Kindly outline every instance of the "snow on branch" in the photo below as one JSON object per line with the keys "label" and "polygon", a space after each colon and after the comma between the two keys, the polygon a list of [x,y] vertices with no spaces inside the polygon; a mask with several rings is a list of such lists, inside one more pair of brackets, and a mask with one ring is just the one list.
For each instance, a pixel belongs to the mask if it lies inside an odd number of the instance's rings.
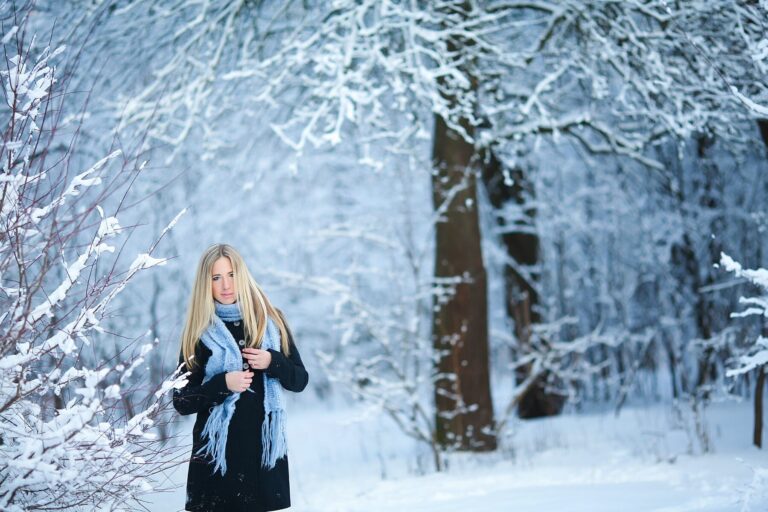
{"label": "snow on branch", "polygon": [[[138,62],[152,73],[139,80],[114,105],[124,125],[149,125],[149,134],[173,147],[171,159],[194,130],[202,130],[207,150],[226,147],[233,113],[254,120],[300,154],[311,147],[338,145],[354,126],[375,130],[380,144],[403,144],[402,137],[428,138],[432,117],[441,116],[453,130],[480,146],[518,144],[529,138],[569,136],[590,153],[623,155],[658,170],[662,167],[644,151],[661,137],[684,137],[706,128],[723,130],[749,118],[740,104],[747,103],[754,112],[765,112],[757,100],[767,89],[751,70],[751,59],[763,60],[767,48],[754,42],[765,37],[754,20],[764,14],[756,4],[723,0],[669,3],[659,0],[628,2],[565,0],[558,2],[459,2],[447,0],[429,2],[349,1],[288,3],[278,6],[244,1],[210,0],[195,2],[140,0],[115,10],[114,19],[132,40],[137,32],[157,41],[157,51]],[[738,94],[727,89],[713,66],[729,77]]]}
{"label": "snow on branch", "polygon": [[[149,343],[134,351],[121,349],[123,360],[96,361],[84,350],[98,334],[100,342],[108,336],[99,325],[108,313],[110,302],[138,272],[166,262],[152,255],[156,243],[145,253],[139,254],[119,280],[114,276],[119,260],[97,265],[104,258],[118,258],[113,243],[124,234],[116,215],[105,213],[113,189],[101,190],[102,176],[122,153],[114,151],[74,177],[67,174],[79,149],[77,136],[71,140],[57,130],[58,118],[48,112],[69,112],[71,95],[57,79],[54,61],[64,48],[40,50],[24,40],[29,5],[18,9],[5,1],[0,7],[4,19],[16,19],[20,23],[1,38],[6,60],[0,72],[0,88],[6,95],[0,107],[0,122],[3,126],[0,176],[0,330],[0,511],[19,512],[25,510],[58,510],[120,506],[152,488],[151,475],[176,464],[153,434],[168,403],[165,394],[185,381],[178,371],[161,384],[141,411],[123,411],[124,387],[132,373],[142,372],[153,345]],[[69,148],[63,157],[46,160],[40,157],[58,146]],[[178,221],[178,215],[163,233]]]}
{"label": "snow on branch", "polygon": [[768,106],[764,106],[759,104],[755,102],[751,99],[740,92],[737,88],[732,86],[731,89],[732,93],[750,110],[755,114],[762,117],[768,117]]}
{"label": "snow on branch", "polygon": [[[475,93],[477,77],[471,76],[472,62],[484,55],[504,56],[505,48],[487,41],[484,34],[493,31],[497,18],[473,3],[470,13],[460,14],[456,2],[444,0],[426,3],[358,2],[350,0],[287,5],[278,9],[243,1],[209,0],[168,9],[174,16],[154,15],[162,2],[142,0],[115,14],[127,24],[143,24],[137,30],[151,29],[163,50],[152,56],[153,77],[117,104],[125,126],[154,119],[149,134],[174,146],[180,144],[196,128],[210,131],[213,122],[228,113],[244,112],[269,118],[272,132],[285,143],[301,153],[307,146],[338,145],[348,123],[376,126],[394,140],[397,130],[390,121],[390,113],[420,110],[440,115],[458,132],[471,139],[463,120],[477,126]],[[263,107],[276,113],[266,117]]]}
{"label": "snow on branch", "polygon": [[[738,302],[749,305],[745,311],[731,313],[731,317],[745,317],[755,315],[759,315],[763,317],[768,317],[768,269],[744,269],[742,265],[726,254],[721,252],[720,266],[725,270],[745,279],[762,290],[763,294],[757,297],[741,297]],[[768,364],[768,339],[760,335],[747,353],[740,356],[736,362],[736,366],[727,370],[726,376],[733,377],[747,373]]]}

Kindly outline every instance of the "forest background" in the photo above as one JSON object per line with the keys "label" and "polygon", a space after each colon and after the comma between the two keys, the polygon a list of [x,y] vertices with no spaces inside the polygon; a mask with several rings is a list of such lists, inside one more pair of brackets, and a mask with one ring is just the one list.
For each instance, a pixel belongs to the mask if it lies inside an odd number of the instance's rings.
{"label": "forest background", "polygon": [[184,383],[177,373],[179,338],[197,258],[210,243],[227,242],[238,248],[272,301],[285,312],[310,372],[310,401],[329,404],[342,397],[385,414],[412,445],[408,454],[417,473],[448,471],[457,454],[514,451],[514,425],[530,419],[601,410],[618,414],[627,405],[654,403],[670,410],[685,433],[688,454],[707,454],[715,447],[706,419],[710,404],[729,401],[752,405],[752,445],[762,446],[766,342],[766,154],[768,147],[768,1],[330,1],[47,1],[2,3],[2,195],[0,199],[0,424],[0,456],[9,470],[0,480],[0,509],[24,510],[126,503],[150,490],[153,477],[181,463],[188,447],[175,445],[178,423],[168,403],[168,390]]}

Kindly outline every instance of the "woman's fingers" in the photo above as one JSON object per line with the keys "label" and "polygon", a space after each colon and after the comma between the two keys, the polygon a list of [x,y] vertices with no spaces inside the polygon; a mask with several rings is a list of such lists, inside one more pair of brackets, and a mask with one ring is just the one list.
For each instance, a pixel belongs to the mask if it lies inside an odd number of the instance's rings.
{"label": "woman's fingers", "polygon": [[248,362],[252,368],[260,369],[264,369],[268,367],[271,361],[271,354],[267,350],[252,348],[246,348],[241,351],[243,356]]}
{"label": "woman's fingers", "polygon": [[234,392],[243,392],[250,386],[253,377],[253,373],[249,371],[233,371],[226,374],[227,387]]}
{"label": "woman's fingers", "polygon": [[242,353],[243,357],[247,360],[249,365],[253,368],[258,369],[264,369],[269,366],[271,359],[271,354],[266,350],[254,348],[243,348]]}
{"label": "woman's fingers", "polygon": [[242,353],[243,357],[250,361],[252,360],[256,360],[261,354],[261,353],[266,351],[264,351],[260,349],[248,348],[244,348],[246,349],[242,349]]}
{"label": "woman's fingers", "polygon": [[246,349],[242,349],[242,354],[245,359],[249,361],[249,363],[255,360],[258,356],[257,349],[249,348],[244,348]]}
{"label": "woman's fingers", "polygon": [[264,353],[268,351],[262,349],[249,347],[247,348],[243,348],[242,350],[243,354],[247,354],[258,355]]}
{"label": "woman's fingers", "polygon": [[253,375],[253,373],[249,371],[245,371],[241,373],[245,374],[244,375],[243,380],[244,386],[242,390],[240,391],[244,392],[250,385],[252,381]]}

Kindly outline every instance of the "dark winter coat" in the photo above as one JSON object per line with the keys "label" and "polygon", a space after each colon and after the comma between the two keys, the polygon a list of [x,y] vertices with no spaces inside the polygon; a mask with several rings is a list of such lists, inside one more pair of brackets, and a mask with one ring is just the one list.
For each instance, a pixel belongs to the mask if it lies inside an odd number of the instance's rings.
{"label": "dark winter coat", "polygon": [[[193,430],[193,444],[187,479],[186,510],[196,512],[255,512],[276,510],[290,507],[289,472],[287,455],[278,460],[276,466],[270,470],[261,467],[262,448],[261,441],[261,430],[264,417],[264,394],[263,371],[278,379],[285,390],[300,392],[307,386],[308,376],[289,330],[290,357],[280,351],[270,350],[272,356],[270,366],[265,370],[250,369],[254,372],[251,388],[255,393],[243,392],[237,401],[235,411],[230,422],[226,449],[227,471],[223,477],[219,471],[212,475],[213,464],[195,453],[206,443],[200,435],[213,406],[220,404],[232,393],[226,386],[225,373],[220,373],[203,384],[204,368],[212,352],[199,340],[195,352],[195,359],[198,363],[192,371],[187,386],[174,391],[173,402],[175,409],[183,415],[196,413],[197,417]],[[223,322],[236,341],[244,340],[244,323],[240,322]]]}

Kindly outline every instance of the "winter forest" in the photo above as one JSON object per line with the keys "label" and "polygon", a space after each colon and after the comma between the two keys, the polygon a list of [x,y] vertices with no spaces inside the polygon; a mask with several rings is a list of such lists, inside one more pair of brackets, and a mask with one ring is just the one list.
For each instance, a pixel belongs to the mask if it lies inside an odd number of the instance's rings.
{"label": "winter forest", "polygon": [[755,511],[768,509],[768,461],[764,420],[768,329],[768,0],[0,0],[0,125],[0,511],[182,511],[193,420],[173,409],[170,394],[187,383],[179,364],[181,334],[199,255],[214,242],[234,245],[272,302],[284,312],[309,374],[306,391],[286,394],[292,511]]}

